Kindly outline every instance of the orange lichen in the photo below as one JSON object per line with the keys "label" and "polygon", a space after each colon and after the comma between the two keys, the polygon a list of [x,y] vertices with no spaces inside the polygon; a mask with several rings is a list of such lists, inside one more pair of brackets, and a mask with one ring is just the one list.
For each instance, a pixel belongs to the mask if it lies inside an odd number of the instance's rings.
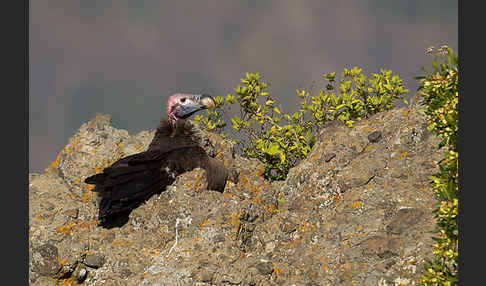
{"label": "orange lichen", "polygon": [[241,223],[239,219],[240,219],[241,214],[240,213],[236,213],[232,212],[231,214],[230,212],[230,224],[234,225],[233,226],[232,231],[233,229],[233,232],[237,233],[239,229]]}
{"label": "orange lichen", "polygon": [[69,225],[63,225],[61,226],[56,228],[55,231],[58,233],[62,234],[66,234],[66,235],[71,233],[72,229]]}
{"label": "orange lichen", "polygon": [[404,151],[406,152],[401,153],[400,155],[400,159],[402,159],[406,157],[408,153],[409,152]]}
{"label": "orange lichen", "polygon": [[257,197],[253,198],[249,201],[251,201],[258,204],[262,204],[261,198],[260,197]]}
{"label": "orange lichen", "polygon": [[[113,245],[125,246],[127,243],[125,241],[121,240],[115,240],[112,242],[112,246]],[[146,250],[145,248],[141,249],[145,251]]]}
{"label": "orange lichen", "polygon": [[91,197],[91,193],[90,191],[86,191],[80,198],[81,201],[83,202],[87,202]]}
{"label": "orange lichen", "polygon": [[240,180],[238,181],[242,184],[241,185],[245,186],[248,182],[248,180],[246,176],[240,176]]}
{"label": "orange lichen", "polygon": [[277,267],[274,267],[274,272],[276,273],[277,277],[278,277],[282,276],[284,272],[283,271],[283,270]]}
{"label": "orange lichen", "polygon": [[51,162],[48,167],[48,168],[45,169],[45,174],[48,175],[53,169],[57,168],[58,165],[61,159],[61,155],[65,152],[66,148],[66,145],[60,152],[57,156],[55,161]]}
{"label": "orange lichen", "polygon": [[[309,188],[306,188],[305,187],[304,192],[306,195],[310,195],[310,191],[311,192]],[[314,195],[313,193],[312,195]]]}
{"label": "orange lichen", "polygon": [[58,280],[58,283],[56,285],[62,286],[75,285],[79,285],[76,281],[75,277],[71,277],[67,278]]}
{"label": "orange lichen", "polygon": [[123,143],[124,142],[120,141],[117,146],[117,153],[116,158],[118,159],[122,158],[123,154],[122,150],[123,146]]}
{"label": "orange lichen", "polygon": [[258,195],[258,187],[256,186],[252,186],[251,189],[252,192],[256,195]]}
{"label": "orange lichen", "polygon": [[414,258],[413,258],[409,260],[408,259],[407,264],[412,264],[417,262],[418,261]]}
{"label": "orange lichen", "polygon": [[219,160],[223,155],[223,148],[222,150],[221,146],[219,146],[216,152],[216,156]]}
{"label": "orange lichen", "polygon": [[340,203],[342,201],[342,197],[339,193],[335,193],[333,196],[334,205],[335,203],[336,205]]}
{"label": "orange lichen", "polygon": [[270,204],[269,206],[265,208],[268,211],[273,214],[275,214],[279,211],[278,210],[274,204]]}
{"label": "orange lichen", "polygon": [[94,170],[96,174],[101,173],[104,168],[103,166],[96,166],[94,169]]}
{"label": "orange lichen", "polygon": [[263,175],[265,171],[265,166],[262,164],[261,163],[258,167],[257,174],[259,176]]}
{"label": "orange lichen", "polygon": [[98,224],[98,222],[97,221],[93,221],[85,222],[78,219],[79,220],[73,220],[70,224],[66,224],[58,227],[54,231],[58,233],[67,235],[72,233],[73,232],[79,232],[83,231],[83,227],[89,231],[93,225],[95,228]]}
{"label": "orange lichen", "polygon": [[301,243],[303,239],[303,235],[301,236],[299,236],[296,240],[292,241],[288,247],[292,249],[296,247],[299,243]]}
{"label": "orange lichen", "polygon": [[359,201],[357,201],[355,202],[349,205],[351,206],[348,207],[353,208],[357,208],[362,205],[361,204]]}
{"label": "orange lichen", "polygon": [[229,192],[225,192],[224,195],[226,197],[230,199],[233,199],[233,197],[231,193],[232,192],[227,191]]}
{"label": "orange lichen", "polygon": [[362,263],[363,269],[363,271],[367,272],[365,271],[367,271],[367,267],[366,263]]}
{"label": "orange lichen", "polygon": [[210,224],[210,222],[208,221],[203,221],[202,223],[201,221],[200,227],[203,227]]}

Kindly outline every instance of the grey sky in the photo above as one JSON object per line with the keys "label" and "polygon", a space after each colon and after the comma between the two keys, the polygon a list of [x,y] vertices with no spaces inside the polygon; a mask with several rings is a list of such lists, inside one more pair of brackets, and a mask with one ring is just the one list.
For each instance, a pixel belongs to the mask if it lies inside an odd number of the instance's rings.
{"label": "grey sky", "polygon": [[79,127],[99,112],[113,115],[113,125],[133,133],[155,128],[160,118],[165,115],[164,106],[169,94],[178,91],[210,93],[214,95],[226,95],[235,87],[245,72],[260,72],[269,83],[272,95],[278,99],[286,111],[294,111],[297,101],[295,88],[308,87],[315,81],[317,85],[322,84],[321,74],[334,71],[339,74],[345,67],[360,66],[367,73],[378,72],[380,68],[391,69],[403,78],[411,96],[415,93],[417,82],[412,78],[419,74],[421,66],[430,65],[430,58],[423,53],[427,47],[447,44],[457,51],[458,32],[457,1],[447,0],[370,1],[366,0],[343,1],[159,1],[46,0],[30,2],[30,81],[29,168],[30,172],[41,172],[50,163]]}

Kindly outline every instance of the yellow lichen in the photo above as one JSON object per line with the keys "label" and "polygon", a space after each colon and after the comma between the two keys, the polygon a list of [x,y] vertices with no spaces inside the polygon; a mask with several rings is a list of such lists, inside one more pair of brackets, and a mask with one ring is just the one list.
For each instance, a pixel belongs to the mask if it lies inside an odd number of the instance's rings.
{"label": "yellow lichen", "polygon": [[283,275],[284,271],[283,273],[283,270],[277,267],[274,267],[274,271],[276,274],[278,278]]}
{"label": "yellow lichen", "polygon": [[357,208],[362,205],[361,204],[359,201],[357,201],[355,202],[349,205],[351,206],[348,207],[353,208]]}
{"label": "yellow lichen", "polygon": [[335,203],[336,205],[340,203],[342,199],[342,197],[339,193],[335,193],[333,196],[334,205]]}
{"label": "yellow lichen", "polygon": [[236,213],[232,212],[231,214],[230,212],[230,222],[233,226],[233,231],[236,233],[238,230],[240,226],[240,220],[239,220],[241,215],[240,213]]}
{"label": "yellow lichen", "polygon": [[66,225],[63,225],[58,227],[54,230],[58,233],[62,234],[66,234],[66,235],[71,233],[72,229],[70,226]]}
{"label": "yellow lichen", "polygon": [[62,286],[75,285],[79,285],[76,281],[75,277],[71,277],[63,279],[58,280],[58,281],[57,285]]}
{"label": "yellow lichen", "polygon": [[229,192],[225,192],[224,195],[226,197],[230,199],[233,199],[233,197],[231,193],[232,192],[227,191]]}
{"label": "yellow lichen", "polygon": [[203,221],[202,223],[201,221],[200,227],[203,227],[210,224],[210,222],[208,221]]}
{"label": "yellow lichen", "polygon": [[273,214],[275,214],[279,211],[278,210],[274,204],[270,204],[269,206],[265,208],[268,211]]}
{"label": "yellow lichen", "polygon": [[404,151],[406,152],[401,153],[400,155],[400,159],[402,159],[406,157],[408,153],[409,152]]}
{"label": "yellow lichen", "polygon": [[80,198],[81,201],[83,202],[87,202],[91,197],[91,192],[89,191],[85,191],[83,195]]}

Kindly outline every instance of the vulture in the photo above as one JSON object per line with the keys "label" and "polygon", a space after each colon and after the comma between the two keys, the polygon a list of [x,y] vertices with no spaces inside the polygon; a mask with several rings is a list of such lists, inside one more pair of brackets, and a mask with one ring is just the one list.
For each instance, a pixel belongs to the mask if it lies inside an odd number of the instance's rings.
{"label": "vulture", "polygon": [[92,190],[98,194],[99,204],[98,220],[100,225],[107,224],[119,215],[131,211],[154,194],[162,191],[175,180],[178,175],[199,167],[206,170],[208,189],[223,192],[228,176],[228,171],[222,162],[208,156],[204,149],[199,146],[197,138],[191,123],[185,121],[189,116],[203,109],[212,109],[216,106],[214,99],[208,95],[175,93],[169,99],[166,106],[167,118],[162,118],[153,138],[146,151],[121,158],[98,174],[93,175],[85,179],[85,183],[96,185]]}

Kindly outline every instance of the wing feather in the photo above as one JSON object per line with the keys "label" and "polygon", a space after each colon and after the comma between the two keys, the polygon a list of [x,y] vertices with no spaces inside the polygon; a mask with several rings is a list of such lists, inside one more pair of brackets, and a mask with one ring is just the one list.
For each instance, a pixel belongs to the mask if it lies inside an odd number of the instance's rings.
{"label": "wing feather", "polygon": [[208,188],[214,190],[223,192],[226,182],[228,173],[223,163],[215,159],[208,157],[207,153],[198,145],[196,136],[192,130],[192,126],[179,119],[175,134],[165,118],[160,124],[151,143],[146,151],[135,154],[122,158],[103,170],[101,174],[96,174],[85,179],[86,183],[96,185],[93,191],[98,193],[100,200],[98,217],[101,222],[124,211],[131,210],[155,194],[165,190],[166,186],[172,184],[176,177],[181,174],[199,167],[204,168],[208,179]]}

